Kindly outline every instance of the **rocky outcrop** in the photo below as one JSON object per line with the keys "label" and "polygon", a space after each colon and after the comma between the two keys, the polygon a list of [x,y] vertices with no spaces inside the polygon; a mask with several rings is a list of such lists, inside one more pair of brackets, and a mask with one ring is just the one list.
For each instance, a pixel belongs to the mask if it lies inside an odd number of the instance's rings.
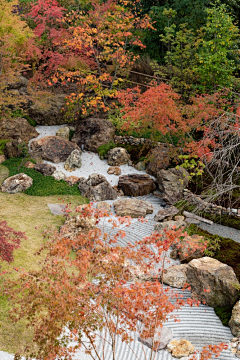
{"label": "rocky outcrop", "polygon": [[39,172],[43,175],[48,176],[52,175],[56,170],[56,167],[54,165],[45,163],[40,163],[42,164],[36,164],[34,167],[35,170]]}
{"label": "rocky outcrop", "polygon": [[117,198],[117,194],[116,192],[111,186],[103,175],[97,174],[92,174],[87,178],[89,179],[81,178],[80,179],[78,187],[80,191],[81,195],[86,197],[90,200],[92,201],[96,201],[113,200]]}
{"label": "rocky outcrop", "polygon": [[171,206],[167,207],[163,208],[165,209],[160,209],[157,214],[154,218],[154,221],[159,222],[165,219],[166,218],[171,217],[177,214],[180,211],[174,206]]}
{"label": "rocky outcrop", "polygon": [[173,339],[167,346],[167,350],[170,352],[173,357],[178,358],[187,357],[192,354],[195,350],[195,348],[191,343],[190,341],[183,339],[179,340]]}
{"label": "rocky outcrop", "polygon": [[31,126],[25,118],[18,117],[16,118],[6,119],[2,118],[0,121],[0,139],[20,139],[24,142],[28,143],[31,139],[37,137],[39,134],[33,126]]}
{"label": "rocky outcrop", "polygon": [[118,188],[122,190],[124,194],[124,195],[129,196],[137,197],[138,196],[143,196],[153,192],[156,188],[156,186],[153,179],[149,176],[144,174],[128,174],[130,175],[126,175],[120,176],[118,184]]}
{"label": "rocky outcrop", "polygon": [[240,337],[240,301],[238,301],[233,308],[232,313],[232,314],[231,318],[229,322],[229,326],[233,335],[237,337]]}
{"label": "rocky outcrop", "polygon": [[115,211],[118,216],[130,216],[133,218],[144,217],[148,214],[151,214],[153,211],[153,207],[151,203],[146,201],[144,201],[137,199],[119,199],[113,203]]}
{"label": "rocky outcrop", "polygon": [[56,136],[60,137],[64,139],[69,140],[70,132],[70,128],[68,127],[61,127],[61,129],[60,127],[56,133]]}
{"label": "rocky outcrop", "polygon": [[66,95],[62,94],[57,94],[55,95],[51,93],[44,94],[38,97],[38,95],[36,92],[35,97],[31,97],[32,103],[28,109],[29,115],[35,120],[38,125],[57,125],[64,124],[66,121],[64,117],[64,114],[62,110],[65,104],[65,99]]}
{"label": "rocky outcrop", "polygon": [[4,150],[4,154],[6,158],[16,157],[20,157],[22,153],[23,145],[22,140],[20,139],[15,139],[11,141],[6,143]]}
{"label": "rocky outcrop", "polygon": [[54,163],[58,163],[61,162],[66,161],[68,157],[72,152],[72,151],[76,149],[80,150],[77,145],[69,141],[59,137],[55,136],[47,136],[45,137],[37,140],[33,140],[30,146],[31,149],[33,153],[37,156],[43,157],[42,158],[42,159],[50,161]]}
{"label": "rocky outcrop", "polygon": [[107,174],[112,174],[117,176],[121,175],[121,169],[117,166],[111,166],[113,167],[109,167],[107,172],[109,173]]}
{"label": "rocky outcrop", "polygon": [[188,172],[183,168],[181,167],[178,169],[173,168],[166,170],[160,170],[157,174],[157,179],[160,191],[163,193],[163,200],[167,201],[168,203],[173,204],[177,202],[183,198],[183,190],[187,187],[189,180],[188,176],[189,176]]}
{"label": "rocky outcrop", "polygon": [[201,301],[212,307],[218,307],[233,306],[236,302],[238,298],[239,294],[238,290],[232,284],[239,284],[239,283],[233,270],[230,266],[226,265],[215,259],[208,257],[204,257],[199,259],[195,259],[189,262],[187,269],[187,282],[190,284],[193,298]]}
{"label": "rocky outcrop", "polygon": [[80,146],[83,144],[85,149],[90,151],[97,152],[98,147],[109,142],[113,140],[114,132],[115,134],[115,129],[113,125],[110,121],[104,119],[96,118],[89,118],[80,121],[77,125],[76,130],[73,136],[72,141]]}
{"label": "rocky outcrop", "polygon": [[155,177],[157,177],[157,173],[161,170],[163,169],[167,169],[169,166],[170,158],[169,149],[166,147],[158,147],[151,149],[151,150],[148,155],[149,160],[150,160],[146,168],[146,172],[151,175]]}
{"label": "rocky outcrop", "polygon": [[3,192],[7,192],[8,193],[13,194],[25,191],[26,190],[31,187],[33,183],[33,179],[25,174],[24,173],[20,173],[6,179],[3,183],[1,187],[1,191]]}
{"label": "rocky outcrop", "polygon": [[141,343],[152,349],[154,344],[156,346],[157,343],[157,348],[155,348],[155,351],[159,351],[163,349],[165,349],[168,344],[172,339],[173,338],[173,334],[172,330],[168,328],[163,326],[164,327],[160,327],[155,330],[154,338],[150,337],[148,338],[144,338],[140,336],[138,339]]}
{"label": "rocky outcrop", "polygon": [[167,268],[163,274],[163,283],[176,288],[183,288],[184,286],[187,282],[187,264],[183,264],[179,265],[175,265],[168,268]]}
{"label": "rocky outcrop", "polygon": [[108,152],[108,165],[113,166],[118,166],[126,164],[130,161],[130,156],[125,148],[117,147],[112,149]]}
{"label": "rocky outcrop", "polygon": [[67,159],[64,165],[64,168],[69,171],[72,171],[78,168],[81,168],[82,164],[81,155],[82,151],[80,149],[76,149],[74,150],[73,150]]}

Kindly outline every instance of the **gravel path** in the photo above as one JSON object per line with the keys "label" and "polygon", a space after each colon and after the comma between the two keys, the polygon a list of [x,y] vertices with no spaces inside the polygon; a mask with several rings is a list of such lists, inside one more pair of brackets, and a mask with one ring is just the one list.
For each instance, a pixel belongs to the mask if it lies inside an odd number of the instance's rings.
{"label": "gravel path", "polygon": [[[228,327],[224,327],[219,319],[215,314],[213,308],[203,305],[196,307],[190,307],[187,305],[176,313],[181,321],[176,323],[171,317],[166,324],[167,327],[171,328],[176,339],[188,338],[197,349],[201,349],[204,345],[211,344],[217,344],[220,342],[229,342],[233,336]],[[137,219],[133,219],[131,226],[124,229],[126,233],[126,237],[120,241],[123,246],[128,242],[134,243],[138,239],[142,238],[151,234],[154,228],[154,214],[161,208],[160,199],[152,195],[148,195],[140,199],[150,201],[153,205],[154,209],[154,213],[147,216],[148,223],[139,223]],[[110,179],[112,184],[116,184],[117,178],[107,174],[107,170],[108,166],[105,161],[101,161],[96,154],[88,153],[83,153],[83,165],[79,172],[71,172],[71,175],[82,176],[86,177],[94,172],[98,172]],[[148,348],[144,345],[144,352],[142,344],[138,340],[138,335],[133,333],[134,339],[131,345],[132,349],[137,356],[137,358],[126,344],[119,339],[116,346],[117,352],[116,360],[148,360],[150,352]],[[218,225],[209,226],[201,223],[200,227],[205,229],[210,232],[215,231],[222,236],[233,236],[235,240],[239,242],[239,233],[234,230]],[[37,130],[41,132],[41,137],[48,135],[54,135],[59,127],[38,127]],[[156,354],[155,360],[173,360],[172,356],[166,351],[162,350]],[[237,359],[227,350],[221,353],[219,359],[224,360],[232,360]],[[78,351],[74,356],[74,360],[90,360],[92,358],[82,352]],[[122,173],[126,174],[132,172],[139,173],[129,166],[121,166]],[[13,356],[4,352],[0,352],[0,360],[13,360]],[[112,360],[111,348],[106,346],[105,356],[105,360]],[[190,296],[189,292],[173,289],[183,295],[185,299]],[[108,229],[106,224],[105,231],[110,231],[110,227]],[[101,347],[101,342],[99,342],[97,347]],[[58,164],[60,171],[62,165]],[[107,201],[111,204],[113,202]],[[146,358],[144,355],[145,350]]]}
{"label": "gravel path", "polygon": [[239,243],[240,243],[240,230],[239,230],[229,227],[214,223],[213,225],[209,225],[205,223],[201,222],[200,223],[198,226],[202,229],[207,231],[212,234],[221,236],[222,237],[229,238]]}

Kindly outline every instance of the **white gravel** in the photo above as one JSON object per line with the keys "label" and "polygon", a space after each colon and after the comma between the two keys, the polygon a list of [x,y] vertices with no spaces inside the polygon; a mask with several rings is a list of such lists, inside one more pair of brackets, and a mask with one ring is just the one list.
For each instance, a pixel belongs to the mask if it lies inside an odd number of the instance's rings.
{"label": "white gravel", "polygon": [[[97,173],[105,176],[106,178],[112,186],[117,185],[118,183],[119,176],[113,175],[109,175],[107,172],[109,165],[107,164],[107,160],[101,160],[97,154],[92,152],[84,151],[82,154],[82,164],[81,168],[71,172],[64,169],[64,162],[53,165],[57,168],[56,169],[61,171],[67,176],[71,176],[84,177],[86,178],[93,173]],[[67,126],[65,125],[59,126],[39,126],[35,128],[39,133],[38,137],[33,140],[42,138],[46,136],[51,136],[56,135],[57,130],[61,127]],[[121,165],[120,167],[123,175],[136,173],[137,174],[142,174],[146,172],[136,170],[134,167],[127,165]],[[46,163],[53,164],[48,161],[43,161]]]}

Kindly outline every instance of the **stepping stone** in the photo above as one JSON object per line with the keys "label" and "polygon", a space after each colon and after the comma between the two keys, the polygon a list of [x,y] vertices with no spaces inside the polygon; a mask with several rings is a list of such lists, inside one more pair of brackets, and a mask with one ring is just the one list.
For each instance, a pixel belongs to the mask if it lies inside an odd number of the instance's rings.
{"label": "stepping stone", "polygon": [[50,210],[53,215],[65,215],[65,205],[57,204],[47,204],[47,206],[48,206]]}

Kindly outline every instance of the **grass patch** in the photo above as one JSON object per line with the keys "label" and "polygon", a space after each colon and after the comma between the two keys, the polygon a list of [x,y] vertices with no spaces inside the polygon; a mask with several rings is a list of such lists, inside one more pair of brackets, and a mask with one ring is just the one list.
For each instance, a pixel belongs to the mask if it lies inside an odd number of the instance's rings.
{"label": "grass patch", "polygon": [[[25,232],[27,239],[22,241],[19,249],[14,251],[14,262],[10,264],[5,263],[0,261],[1,271],[10,270],[14,267],[23,268],[28,271],[32,270],[36,270],[40,268],[39,262],[42,258],[41,256],[37,257],[35,254],[39,249],[45,240],[43,239],[42,231],[53,226],[57,228],[63,224],[64,220],[63,216],[53,216],[47,206],[48,203],[61,203],[65,204],[70,203],[72,207],[86,203],[86,199],[80,196],[64,195],[60,200],[58,195],[46,197],[29,196],[23,193],[15,194],[0,193],[0,202],[5,205],[1,207],[1,221],[6,220],[9,226],[13,228],[17,231],[21,231]],[[0,350],[12,353],[23,351],[26,345],[31,345],[32,334],[30,329],[26,328],[27,320],[22,320],[17,323],[10,323],[9,316],[10,305],[6,297],[0,297]],[[16,271],[11,274],[11,279],[17,279],[19,275]],[[3,280],[3,274],[0,278],[0,287]]]}
{"label": "grass patch", "polygon": [[[240,218],[238,217],[228,215],[224,215],[210,214],[202,211],[197,214],[207,219],[211,220],[215,223],[234,228],[240,230]],[[181,210],[181,215],[183,211],[195,212],[196,208],[196,207],[186,201],[179,201],[175,206],[179,209]]]}
{"label": "grass patch", "polygon": [[25,191],[26,194],[33,196],[40,196],[63,195],[77,195],[81,198],[79,190],[77,186],[78,185],[70,186],[63,180],[57,181],[51,176],[45,176],[33,169],[29,169],[21,166],[18,172],[18,167],[22,160],[22,158],[11,158],[2,163],[4,166],[8,168],[10,177],[19,173],[24,173],[29,176],[33,179],[33,184],[30,188]]}

